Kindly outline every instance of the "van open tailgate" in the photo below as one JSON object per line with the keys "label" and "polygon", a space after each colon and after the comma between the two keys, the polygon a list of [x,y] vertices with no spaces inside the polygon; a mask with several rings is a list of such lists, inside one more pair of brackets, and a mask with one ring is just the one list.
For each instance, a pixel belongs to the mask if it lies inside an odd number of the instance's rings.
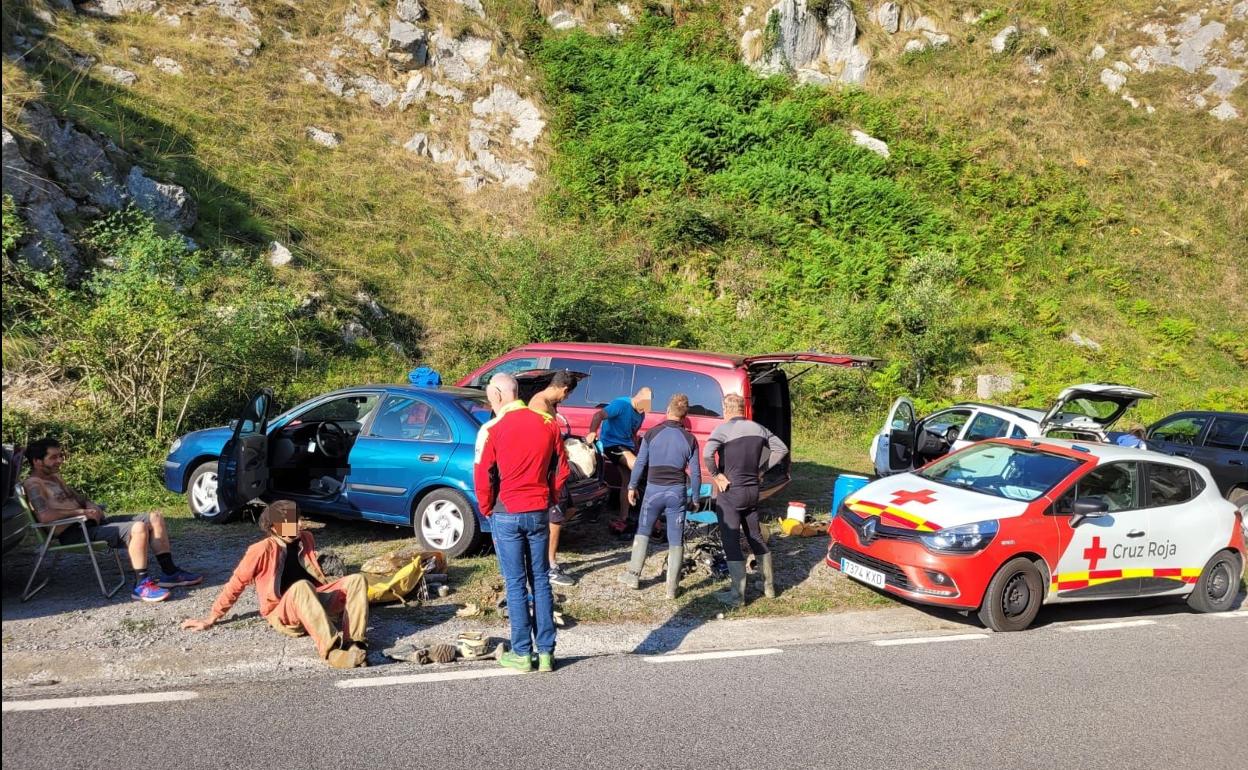
{"label": "van open tailgate", "polygon": [[842,354],[828,354],[813,352],[805,353],[772,353],[745,357],[743,362],[750,368],[787,363],[803,363],[818,364],[848,368],[873,368],[881,359],[871,357]]}

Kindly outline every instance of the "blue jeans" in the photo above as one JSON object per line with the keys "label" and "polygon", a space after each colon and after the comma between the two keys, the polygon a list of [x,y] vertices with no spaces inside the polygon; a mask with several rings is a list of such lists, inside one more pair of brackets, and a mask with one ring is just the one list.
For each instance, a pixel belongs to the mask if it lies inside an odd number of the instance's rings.
{"label": "blue jeans", "polygon": [[[505,580],[508,612],[511,626],[511,650],[519,655],[532,654],[534,642],[539,653],[553,653],[556,639],[553,611],[553,595],[548,573],[549,569],[547,553],[549,533],[546,511],[522,513],[495,513],[490,517],[492,536],[501,571]],[[528,607],[530,591],[533,598],[534,616],[531,621]]]}
{"label": "blue jeans", "polygon": [[673,547],[682,545],[686,500],[686,486],[682,485],[662,486],[647,486],[642,503],[637,534],[649,537],[659,515],[665,513],[668,547]]}

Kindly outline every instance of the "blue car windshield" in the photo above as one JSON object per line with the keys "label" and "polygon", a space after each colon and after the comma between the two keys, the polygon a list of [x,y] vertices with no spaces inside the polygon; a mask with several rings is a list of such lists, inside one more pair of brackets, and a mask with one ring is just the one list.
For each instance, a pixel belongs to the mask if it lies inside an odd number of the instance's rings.
{"label": "blue car windshield", "polygon": [[1080,461],[1058,454],[994,443],[983,443],[937,461],[916,475],[935,482],[1008,499],[1029,502],[1039,498],[1067,477],[1081,465]]}
{"label": "blue car windshield", "polygon": [[456,400],[456,404],[467,413],[479,424],[483,424],[492,417],[492,412],[484,397],[479,398],[461,398]]}

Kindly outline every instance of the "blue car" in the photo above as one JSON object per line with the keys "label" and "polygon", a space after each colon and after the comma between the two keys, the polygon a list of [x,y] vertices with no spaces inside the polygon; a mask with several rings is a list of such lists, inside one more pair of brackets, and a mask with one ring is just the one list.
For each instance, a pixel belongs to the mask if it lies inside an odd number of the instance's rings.
{"label": "blue car", "polygon": [[[377,385],[343,389],[318,396],[270,419],[273,392],[261,391],[232,425],[191,432],[174,441],[165,463],[165,487],[186,496],[194,517],[209,522],[228,522],[252,500],[292,499],[306,512],[411,527],[422,547],[455,557],[474,551],[485,541],[490,522],[478,510],[472,476],[475,438],[481,424],[491,416],[483,392],[466,388],[422,388],[398,385]],[[609,491],[598,476],[572,482],[571,492],[578,513],[604,503]]]}

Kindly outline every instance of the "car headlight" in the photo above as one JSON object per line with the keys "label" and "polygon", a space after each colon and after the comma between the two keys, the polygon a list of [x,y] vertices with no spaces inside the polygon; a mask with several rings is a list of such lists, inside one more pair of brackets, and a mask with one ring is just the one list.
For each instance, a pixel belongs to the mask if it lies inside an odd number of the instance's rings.
{"label": "car headlight", "polygon": [[922,543],[932,551],[958,553],[971,553],[982,549],[988,545],[998,532],[999,526],[998,521],[992,520],[947,528],[921,536]]}
{"label": "car headlight", "polygon": [[174,440],[169,451],[171,455],[179,449],[183,442],[181,437]]}

